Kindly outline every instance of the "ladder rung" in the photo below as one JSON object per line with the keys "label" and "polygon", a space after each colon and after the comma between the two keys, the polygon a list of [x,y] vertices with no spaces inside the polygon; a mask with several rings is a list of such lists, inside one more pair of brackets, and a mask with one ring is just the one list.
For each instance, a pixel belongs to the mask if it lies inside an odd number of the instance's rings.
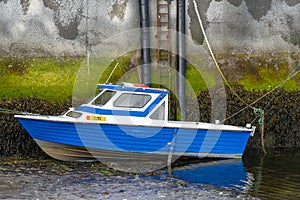
{"label": "ladder rung", "polygon": [[165,56],[159,55],[160,60],[164,60],[164,61],[168,62],[169,58],[169,56],[167,55]]}
{"label": "ladder rung", "polygon": [[160,58],[160,60],[167,61],[169,61],[170,56],[168,55],[163,55],[160,53],[159,55],[158,53],[158,58]]}
{"label": "ladder rung", "polygon": [[169,56],[169,52],[167,50],[161,49],[162,53],[161,51],[159,55],[161,58],[168,58]]}
{"label": "ladder rung", "polygon": [[160,35],[167,35],[167,34],[169,31],[169,29],[165,28],[161,29],[158,29],[158,32],[162,34]]}
{"label": "ladder rung", "polygon": [[163,30],[169,30],[169,26],[162,26],[158,27],[159,29],[157,30],[164,32]]}
{"label": "ladder rung", "polygon": [[[160,62],[161,65],[159,66],[160,70],[165,72],[168,71],[169,71],[169,66],[168,68],[169,64],[170,63],[165,62],[167,63],[162,63]],[[166,65],[167,65],[167,66],[166,67]]]}
{"label": "ladder rung", "polygon": [[[169,28],[167,27],[162,28],[164,29],[159,29],[157,30],[163,34],[167,32],[168,32]],[[161,27],[160,26],[160,28],[161,28]]]}
{"label": "ladder rung", "polygon": [[164,42],[169,41],[168,38],[158,38],[159,41]]}
{"label": "ladder rung", "polygon": [[169,28],[169,24],[160,24],[159,28],[163,28],[168,29]]}
{"label": "ladder rung", "polygon": [[169,41],[168,38],[158,38],[159,41],[164,41],[162,42],[166,41]]}
{"label": "ladder rung", "polygon": [[166,55],[162,55],[162,53],[160,53],[159,57],[164,60],[168,60],[169,56],[168,54]]}
{"label": "ladder rung", "polygon": [[159,63],[165,64],[169,64],[169,59],[159,59]]}
{"label": "ladder rung", "polygon": [[[166,66],[165,65],[169,65],[169,63],[162,64],[164,63],[159,63],[157,64],[164,65],[165,66],[160,66],[159,65],[160,71],[161,72],[165,72],[165,73],[169,72],[169,67],[164,67]],[[161,74],[163,73],[159,73]]]}

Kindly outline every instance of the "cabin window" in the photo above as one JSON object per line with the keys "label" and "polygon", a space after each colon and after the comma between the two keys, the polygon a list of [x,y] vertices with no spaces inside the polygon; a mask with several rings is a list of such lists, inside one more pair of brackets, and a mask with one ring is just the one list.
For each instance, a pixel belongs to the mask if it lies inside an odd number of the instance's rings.
{"label": "cabin window", "polygon": [[113,105],[116,107],[120,107],[135,108],[142,108],[150,101],[151,97],[150,95],[141,94],[123,93],[114,101]]}
{"label": "cabin window", "polygon": [[81,117],[82,113],[77,112],[73,111],[69,111],[66,115],[66,116],[74,118],[78,118]]}
{"label": "cabin window", "polygon": [[151,119],[158,120],[164,120],[165,116],[165,102],[159,106],[156,110],[150,117]]}
{"label": "cabin window", "polygon": [[98,98],[94,100],[93,104],[97,106],[102,106],[106,104],[115,94],[117,92],[109,90],[105,90]]}

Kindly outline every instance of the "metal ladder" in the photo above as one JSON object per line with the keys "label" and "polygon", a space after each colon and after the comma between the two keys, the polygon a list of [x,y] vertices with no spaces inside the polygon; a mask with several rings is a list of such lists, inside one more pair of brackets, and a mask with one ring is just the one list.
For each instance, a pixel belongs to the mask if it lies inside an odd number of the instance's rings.
{"label": "metal ladder", "polygon": [[171,76],[171,54],[170,33],[170,12],[171,0],[157,0],[157,60],[159,75],[159,83],[165,86],[166,87],[170,88],[172,83]]}

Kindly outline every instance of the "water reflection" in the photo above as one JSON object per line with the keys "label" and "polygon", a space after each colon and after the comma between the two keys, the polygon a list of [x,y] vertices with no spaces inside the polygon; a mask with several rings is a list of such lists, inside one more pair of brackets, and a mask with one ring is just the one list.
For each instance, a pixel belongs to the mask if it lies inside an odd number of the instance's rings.
{"label": "water reflection", "polygon": [[244,190],[248,186],[250,185],[249,180],[251,183],[253,177],[251,173],[246,173],[243,163],[241,159],[231,159],[225,160],[213,161],[195,164],[177,168],[172,172],[177,178],[194,183],[199,183],[213,185],[219,187],[225,187],[232,188],[240,190]]}
{"label": "water reflection", "polygon": [[196,183],[207,184],[222,188],[229,188],[233,190],[237,190],[249,195],[263,199],[300,199],[300,155],[299,151],[294,152],[277,152],[269,153],[265,156],[252,152],[245,153],[243,160],[237,160],[233,159],[207,162],[203,162],[182,167],[175,168],[173,174],[178,178],[189,182]]}
{"label": "water reflection", "polygon": [[246,171],[252,173],[254,176],[254,180],[253,184],[246,192],[251,195],[258,197],[262,199],[300,199],[300,168],[299,170],[300,162],[300,154],[299,150],[292,152],[277,152],[269,153],[265,156],[261,156],[255,153],[246,153],[244,160],[244,164]]}

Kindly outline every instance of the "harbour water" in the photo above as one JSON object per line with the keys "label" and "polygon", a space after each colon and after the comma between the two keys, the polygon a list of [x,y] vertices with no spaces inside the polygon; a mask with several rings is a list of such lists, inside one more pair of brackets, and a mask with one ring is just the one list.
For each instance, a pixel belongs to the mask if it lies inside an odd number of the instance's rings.
{"label": "harbour water", "polygon": [[253,152],[246,152],[242,160],[224,160],[188,165],[175,169],[173,173],[178,178],[193,183],[211,185],[225,190],[238,191],[245,194],[262,199],[300,199],[300,153],[298,149],[293,151],[289,150],[290,151],[271,152],[265,155]]}
{"label": "harbour water", "polygon": [[204,162],[205,161],[173,168],[173,172],[171,177],[164,169],[147,175],[136,174],[127,174],[116,172],[109,170],[99,163],[73,163],[61,162],[50,159],[26,159],[6,158],[0,160],[0,199],[300,199],[300,151],[270,152],[265,156],[251,152],[246,153],[242,160],[237,160],[233,159]]}

